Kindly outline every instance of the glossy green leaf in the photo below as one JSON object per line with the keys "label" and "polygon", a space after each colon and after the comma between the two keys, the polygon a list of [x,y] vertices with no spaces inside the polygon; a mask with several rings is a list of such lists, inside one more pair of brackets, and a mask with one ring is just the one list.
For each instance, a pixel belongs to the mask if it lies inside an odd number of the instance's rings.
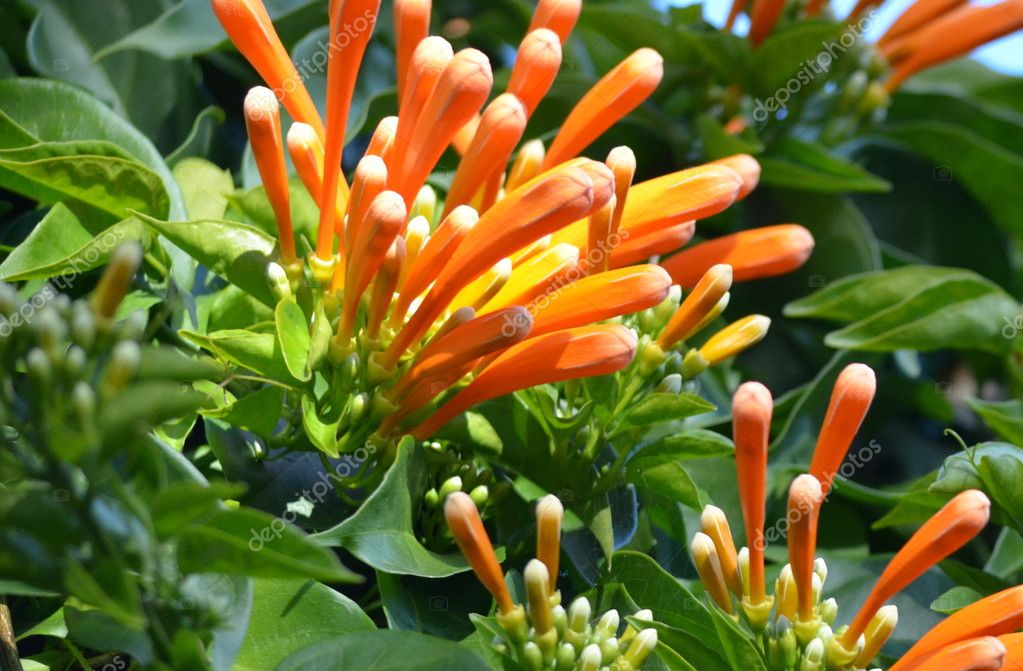
{"label": "glossy green leaf", "polygon": [[132,217],[108,227],[87,225],[63,204],[57,203],[37,225],[22,244],[18,245],[0,266],[0,279],[11,281],[59,277],[54,283],[61,289],[68,289],[80,274],[103,265],[121,243],[131,240],[141,240],[145,244],[149,238],[148,230],[139,219]]}
{"label": "glossy green leaf", "polygon": [[983,595],[970,587],[964,586],[956,586],[951,589],[940,596],[931,603],[931,609],[944,614],[949,615],[971,604],[980,599]]}
{"label": "glossy green leaf", "polygon": [[278,340],[274,335],[243,330],[225,330],[204,335],[182,330],[181,336],[199,346],[205,348],[228,361],[275,380],[288,382],[293,380],[287,368]]}
{"label": "glossy green leaf", "polygon": [[278,303],[275,309],[275,320],[277,336],[285,363],[289,371],[294,378],[303,381],[308,381],[311,377],[308,367],[308,360],[310,352],[310,334],[308,321],[304,313],[294,299],[288,298]]}
{"label": "glossy green leaf", "polygon": [[825,341],[831,347],[872,351],[892,351],[900,349],[932,350],[945,348],[978,349],[1000,352],[1008,352],[1018,332],[1014,325],[1020,311],[1018,302],[991,282],[970,271],[960,269],[917,266],[907,266],[893,270],[862,274],[841,279],[808,297],[789,304],[784,311],[787,316],[833,320],[848,324],[845,328],[829,333]]}
{"label": "glossy green leaf", "polygon": [[208,220],[173,222],[162,221],[146,217],[145,222],[200,263],[266,304],[271,306],[275,304],[266,282],[266,266],[274,257],[275,240],[266,234],[248,225],[235,222]]}
{"label": "glossy green leaf", "polygon": [[261,389],[246,395],[227,405],[213,410],[203,412],[205,416],[218,418],[233,426],[250,431],[260,436],[269,436],[274,432],[279,420],[284,400],[284,389],[277,386],[267,385]]}
{"label": "glossy green leaf", "polygon": [[347,634],[375,629],[373,622],[355,603],[342,594],[320,583],[297,580],[271,579],[255,579],[253,583],[253,606],[248,629],[233,668],[237,671],[261,671],[274,668],[289,655],[311,644]]}
{"label": "glossy green leaf", "polygon": [[474,652],[457,643],[412,632],[382,630],[371,632],[358,633],[316,643],[288,657],[276,667],[276,671],[336,671],[340,669],[358,669],[362,671],[436,671],[441,668],[462,671],[492,671],[491,667]]}
{"label": "glossy green leaf", "polygon": [[884,192],[890,189],[888,182],[872,175],[859,166],[830,152],[821,145],[792,138],[788,138],[773,145],[769,153],[758,157],[762,168],[761,183],[770,186],[826,193],[865,192]]}
{"label": "glossy green leaf", "polygon": [[220,512],[223,508],[222,499],[236,498],[245,490],[244,486],[233,485],[225,483],[180,483],[158,493],[152,500],[148,502],[153,520],[154,528],[159,538],[167,538],[190,524]]}
{"label": "glossy green leaf", "polygon": [[224,218],[228,203],[227,197],[234,191],[234,183],[230,171],[223,170],[214,164],[200,158],[184,158],[174,165],[173,174],[181,189],[189,220],[220,220]]}
{"label": "glossy green leaf", "polygon": [[417,533],[412,524],[427,487],[425,458],[422,447],[408,436],[398,446],[396,457],[380,485],[354,514],[338,526],[315,535],[315,538],[326,545],[342,547],[373,568],[390,573],[428,577],[442,577],[468,570],[468,565],[459,554],[443,555],[428,550],[419,542]]}
{"label": "glossy green leaf", "polygon": [[329,457],[336,459],[339,455],[338,440],[337,436],[340,418],[332,422],[327,422],[320,418],[317,411],[315,399],[308,395],[302,395],[302,425],[311,443]]}
{"label": "glossy green leaf", "polygon": [[210,153],[215,131],[226,121],[226,114],[222,108],[211,106],[204,109],[196,118],[188,135],[181,145],[167,156],[167,165],[174,167],[178,163],[186,158],[193,157],[205,157]]}
{"label": "glossy green leaf", "polygon": [[320,545],[281,518],[248,508],[221,511],[205,522],[192,525],[181,531],[178,537],[178,566],[185,573],[218,573],[270,578],[315,579],[338,582],[359,582],[361,577],[345,568],[332,551]]}
{"label": "glossy green leaf", "polygon": [[734,453],[734,444],[730,439],[714,431],[702,429],[687,429],[672,433],[644,447],[633,455],[633,459],[646,457],[663,456],[678,459],[689,459],[729,455]]}
{"label": "glossy green leaf", "polygon": [[649,425],[661,422],[679,420],[692,416],[714,411],[716,407],[696,394],[686,393],[675,394],[658,392],[650,394],[628,409],[621,421],[620,429]]}
{"label": "glossy green leaf", "polygon": [[984,401],[980,399],[969,399],[969,405],[991,429],[1003,439],[1016,445],[1023,445],[1023,401],[1014,400],[999,402]]}
{"label": "glossy green leaf", "polygon": [[821,47],[835,41],[843,29],[840,24],[828,21],[811,19],[791,23],[787,27],[774,31],[756,50],[751,68],[756,80],[756,93],[764,97],[775,96],[780,89],[792,94],[786,87],[790,80],[795,80],[799,86],[792,97],[808,94],[801,89],[812,87],[818,78],[807,62],[813,62],[816,66],[823,53],[831,58],[840,58],[845,50],[839,44],[830,52]]}

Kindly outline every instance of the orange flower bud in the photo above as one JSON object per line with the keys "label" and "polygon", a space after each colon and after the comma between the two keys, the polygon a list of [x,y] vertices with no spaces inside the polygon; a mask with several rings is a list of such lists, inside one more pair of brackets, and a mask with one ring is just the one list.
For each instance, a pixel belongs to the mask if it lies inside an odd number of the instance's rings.
{"label": "orange flower bud", "polygon": [[540,28],[545,28],[549,29],[558,35],[562,44],[567,40],[576,23],[581,12],[582,0],[540,0],[526,33],[531,33]]}
{"label": "orange flower bud", "polygon": [[984,637],[953,644],[943,648],[932,654],[905,667],[905,671],[997,671],[1003,668],[1007,652],[1006,648],[998,639],[991,637]]}
{"label": "orange flower bud", "polygon": [[711,267],[704,275],[682,303],[677,311],[671,318],[658,339],[659,346],[663,349],[667,349],[691,336],[732,286],[732,268],[722,263]]}
{"label": "orange flower bud", "polygon": [[403,91],[413,54],[420,42],[428,37],[432,4],[431,0],[394,0],[393,12],[394,16],[396,51],[396,78],[399,100]]}
{"label": "orange flower bud", "polygon": [[375,339],[379,337],[380,327],[392,302],[398,283],[406,252],[406,246],[404,238],[399,235],[394,240],[382,260],[379,271],[373,281],[373,286],[367,316],[366,334],[368,338]]}
{"label": "orange flower bud", "polygon": [[533,257],[513,270],[508,280],[497,294],[482,309],[488,311],[517,304],[522,305],[527,304],[536,297],[557,289],[559,285],[558,279],[571,269],[578,268],[580,255],[578,247],[561,243]]}
{"label": "orange flower bud", "polygon": [[484,527],[477,508],[469,496],[463,492],[454,492],[448,496],[444,503],[445,518],[460,549],[469,562],[480,581],[493,595],[501,612],[509,613],[514,607],[509,591],[504,581],[504,576],[496,557],[492,544]]}
{"label": "orange flower bud", "polygon": [[814,607],[812,584],[818,524],[820,508],[824,500],[824,495],[819,481],[812,475],[804,474],[797,477],[790,486],[788,504],[788,556],[797,588],[798,602],[798,616],[801,621],[808,622],[813,619]]}
{"label": "orange flower bud", "polygon": [[845,368],[836,381],[808,472],[819,480],[826,494],[830,489],[832,482],[840,467],[853,440],[863,421],[875,394],[876,382],[873,370],[862,364],[854,363]]}
{"label": "orange flower bud", "polygon": [[963,546],[976,536],[988,522],[990,511],[990,500],[979,490],[966,490],[956,496],[924,524],[907,542],[891,561],[842,638],[843,645],[848,649],[852,648],[876,612],[884,603],[930,568]]}
{"label": "orange flower bud", "polygon": [[505,185],[508,192],[513,191],[534,178],[540,174],[540,169],[544,159],[545,151],[543,143],[539,140],[530,140],[521,147],[511,168]]}
{"label": "orange flower bud", "polygon": [[663,59],[657,52],[643,47],[630,55],[590,89],[569,114],[546,154],[544,168],[549,169],[576,156],[613,125],[632,111],[650,96],[659,84],[663,76]]}
{"label": "orange flower bud", "polygon": [[370,205],[381,192],[385,191],[388,178],[387,168],[382,158],[368,153],[360,161],[356,168],[353,181],[351,197],[348,202],[348,216],[345,228],[345,247],[350,253],[354,246],[356,240],[362,237],[362,232],[365,226]]}
{"label": "orange flower bud", "polygon": [[524,341],[508,349],[482,370],[475,380],[429,418],[409,433],[418,439],[426,439],[454,417],[478,403],[528,387],[579,378],[610,374],[623,369],[633,360],[637,340],[634,332],[620,325],[606,324],[588,326],[550,333]]}
{"label": "orange flower bud", "polygon": [[764,552],[766,545],[764,530],[766,511],[766,482],[767,460],[770,424],[773,411],[773,400],[767,388],[757,382],[746,382],[738,388],[733,397],[733,436],[736,448],[736,461],[740,502],[742,507],[749,551],[750,601],[755,605],[762,603],[766,597],[764,566]]}
{"label": "orange flower bud", "polygon": [[256,163],[277,223],[282,259],[287,265],[296,261],[296,253],[290,208],[290,196],[283,144],[279,105],[272,91],[264,87],[257,87],[250,90],[246,98],[244,108],[247,129]]}
{"label": "orange flower bud", "polygon": [[629,235],[628,231],[615,240],[623,240],[611,252],[611,268],[617,268],[625,267],[640,262],[648,261],[651,257],[666,254],[677,250],[690,241],[695,233],[695,221],[688,221],[643,235]]}
{"label": "orange flower bud", "polygon": [[786,4],[784,0],[753,0],[753,6],[750,16],[750,27],[748,35],[751,42],[755,45],[759,45],[770,35],[778,21]]}
{"label": "orange flower bud", "polygon": [[675,255],[661,263],[677,283],[686,288],[693,286],[710,266],[719,263],[732,265],[734,281],[738,282],[780,275],[799,268],[809,257],[814,245],[813,237],[804,227],[793,224],[779,225],[743,231],[698,244]]}
{"label": "orange flower bud", "polygon": [[690,547],[692,557],[702,584],[716,604],[727,613],[733,613],[733,608],[716,548],[711,538],[703,533],[696,533]]}
{"label": "orange flower bud", "polygon": [[507,92],[516,96],[524,103],[527,117],[532,115],[539,103],[550,89],[560,69],[562,61],[561,44],[557,35],[548,29],[541,28],[528,33],[520,45],[508,84]]}
{"label": "orange flower bud", "polygon": [[739,154],[710,162],[709,165],[719,165],[730,168],[738,174],[742,181],[742,186],[738,195],[738,199],[742,199],[749,195],[758,185],[761,173],[761,167],[758,161],[753,157],[747,154]]}
{"label": "orange flower bud", "polygon": [[716,550],[723,577],[730,591],[740,599],[742,595],[742,587],[738,564],[737,553],[728,521],[723,512],[718,507],[707,505],[701,515],[701,528],[703,533],[712,540]]}
{"label": "orange flower bud", "polygon": [[886,45],[915,31],[962,5],[967,0],[916,0],[893,22],[887,30],[877,41],[878,46]]}
{"label": "orange flower bud", "polygon": [[560,557],[561,527],[564,514],[564,509],[560,500],[555,495],[546,495],[539,500],[536,507],[537,533],[537,559],[547,567],[549,578],[548,588],[551,592],[555,591]]}

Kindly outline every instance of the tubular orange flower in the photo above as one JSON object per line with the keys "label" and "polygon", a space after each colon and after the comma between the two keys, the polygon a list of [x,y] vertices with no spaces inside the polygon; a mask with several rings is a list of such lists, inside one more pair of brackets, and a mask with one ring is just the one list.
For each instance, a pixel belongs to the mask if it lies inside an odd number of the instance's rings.
{"label": "tubular orange flower", "polygon": [[748,0],[733,0],[724,26],[724,30],[731,31],[738,16],[746,7]]}
{"label": "tubular orange flower", "polygon": [[437,376],[442,369],[460,369],[480,358],[518,343],[530,333],[532,321],[528,311],[520,305],[476,317],[455,326],[449,331],[432,339],[417,356],[414,364],[388,394],[390,399],[399,400],[405,392],[420,382]]}
{"label": "tubular orange flower", "polygon": [[478,310],[495,296],[509,279],[511,275],[513,267],[511,260],[507,258],[500,261],[478,278],[464,287],[451,302],[451,306],[469,306]]}
{"label": "tubular orange flower", "polygon": [[718,264],[711,267],[704,275],[682,303],[663,330],[658,339],[658,345],[665,350],[693,335],[696,329],[730,289],[732,284],[732,267],[725,264]]}
{"label": "tubular orange flower", "polygon": [[905,587],[931,567],[960,548],[976,536],[988,522],[990,511],[990,502],[983,493],[977,490],[966,490],[956,496],[924,524],[909,540],[890,562],[842,638],[842,643],[846,649],[852,649],[868,624],[880,607],[896,593]]}
{"label": "tubular orange flower", "polygon": [[790,486],[788,504],[788,556],[797,589],[798,601],[798,619],[803,622],[812,621],[814,614],[814,602],[812,584],[819,514],[824,498],[820,482],[812,475],[804,474],[797,477]]}
{"label": "tubular orange flower", "polygon": [[661,262],[672,276],[675,282],[686,288],[692,287],[709,267],[718,263],[726,263],[732,266],[734,280],[738,282],[775,276],[789,272],[801,266],[809,257],[814,245],[813,237],[804,227],[794,224],[784,224],[743,231],[698,244]]}
{"label": "tubular orange flower", "polygon": [[750,588],[748,597],[753,605],[762,604],[766,598],[764,566],[764,552],[766,544],[764,533],[766,510],[766,476],[769,432],[773,407],[773,400],[767,388],[756,382],[746,382],[738,388],[733,397],[733,436],[736,448],[736,464],[739,488],[739,495],[745,525],[749,555]]}
{"label": "tubular orange flower", "polygon": [[713,366],[738,354],[761,340],[766,334],[772,320],[762,315],[749,315],[730,324],[714,335],[699,349],[699,353],[706,361],[708,366]]}
{"label": "tubular orange flower", "polygon": [[[296,121],[291,127],[287,135],[288,149],[297,172],[308,192],[318,204],[322,195],[324,156],[322,143],[311,126]],[[347,195],[339,192],[335,225],[335,230],[341,240],[344,241],[344,210],[347,206]]]}
{"label": "tubular orange flower", "polygon": [[761,173],[761,167],[758,161],[753,157],[747,154],[739,154],[710,162],[709,165],[720,165],[731,169],[739,175],[742,181],[742,185],[738,195],[738,199],[742,199],[749,195],[758,185]]}
{"label": "tubular orange flower", "polygon": [[984,637],[970,640],[948,646],[906,667],[904,671],[997,671],[1002,668],[1006,655],[1006,648],[998,639],[991,637]]}
{"label": "tubular orange flower", "polygon": [[1006,647],[1005,667],[1006,671],[1013,671],[1019,668],[1023,663],[1023,633],[998,636],[1000,642]]}
{"label": "tubular orange flower", "polygon": [[353,245],[344,286],[343,309],[338,328],[338,339],[340,343],[345,344],[351,336],[357,309],[363,293],[381,266],[387,253],[405,222],[407,215],[405,207],[398,194],[392,191],[384,191],[375,198],[369,206],[364,225],[357,238],[353,239]]}
{"label": "tubular orange flower", "polygon": [[540,28],[527,34],[519,47],[509,80],[507,92],[518,97],[524,104],[527,116],[532,115],[539,103],[548,92],[561,66],[562,60],[562,50],[558,35],[548,29]]}
{"label": "tubular orange flower", "polygon": [[934,627],[914,644],[892,668],[892,671],[900,670],[941,648],[963,640],[984,636],[998,636],[1016,631],[1023,627],[1023,584],[989,596],[965,607],[951,615]]}
{"label": "tubular orange flower", "polygon": [[690,550],[701,581],[708,593],[717,605],[728,614],[733,614],[733,608],[716,548],[711,538],[701,532],[697,532],[691,543]]}
{"label": "tubular orange flower", "polygon": [[825,4],[826,4],[827,0],[810,0],[806,7],[805,12],[806,15],[812,17],[818,15]]}
{"label": "tubular orange flower", "polygon": [[389,156],[389,152],[397,132],[398,124],[398,116],[389,116],[381,119],[374,131],[368,144],[365,155],[373,155],[381,157],[386,162]]}
{"label": "tubular orange flower", "polygon": [[[406,226],[404,235],[406,242],[406,254],[399,280],[399,287],[404,286],[411,266],[418,258],[428,241],[430,234],[430,223],[422,216],[411,219]],[[398,317],[398,322],[404,316]]]}
{"label": "tubular orange flower", "polygon": [[287,265],[296,261],[296,253],[290,208],[290,198],[287,171],[281,133],[282,133],[278,100],[270,90],[264,87],[256,87],[249,92],[245,100],[244,108],[246,124],[256,163],[277,223],[282,259]]}
{"label": "tubular orange flower", "polygon": [[468,494],[459,491],[449,495],[444,503],[445,518],[460,549],[469,562],[480,581],[494,597],[501,613],[509,613],[514,609],[514,605],[491,542],[480,517],[478,509]]}
{"label": "tubular orange flower", "polygon": [[395,29],[396,55],[396,78],[399,100],[402,94],[414,51],[421,41],[428,37],[432,5],[431,0],[395,0],[393,9]]}
{"label": "tubular orange flower", "polygon": [[887,30],[877,41],[878,46],[882,46],[921,28],[932,21],[964,4],[967,0],[916,0],[895,20]]}
{"label": "tubular orange flower", "polygon": [[658,305],[668,296],[671,284],[670,277],[657,265],[641,265],[596,274],[581,278],[547,300],[538,300],[532,306],[534,321],[532,332],[533,336],[611,319],[618,316],[629,314]]}
{"label": "tubular orange flower", "polygon": [[537,559],[533,559],[528,562],[523,574],[524,581],[526,588],[530,619],[537,635],[542,636],[553,629],[553,620],[550,601],[550,583],[551,577],[547,568],[544,563]]}
{"label": "tubular orange flower", "polygon": [[511,192],[539,175],[545,152],[543,143],[539,140],[529,140],[520,148],[509,172],[505,185],[506,191]]}
{"label": "tubular orange flower", "polygon": [[416,439],[425,439],[455,416],[478,403],[528,387],[573,379],[610,374],[621,370],[631,362],[635,352],[637,339],[634,332],[619,325],[607,324],[581,327],[547,334],[527,340],[511,347],[494,360],[463,390],[424,422],[410,432]]}
{"label": "tubular orange flower", "polygon": [[808,472],[820,481],[826,495],[863,420],[875,395],[876,382],[873,370],[863,364],[855,363],[846,367],[836,380],[827,412],[822,425]]}
{"label": "tubular orange flower", "polygon": [[392,301],[399,279],[406,252],[406,246],[404,238],[399,235],[394,240],[383,258],[378,272],[373,280],[373,286],[367,316],[366,336],[371,339],[379,338],[381,324]]}
{"label": "tubular orange flower", "polygon": [[753,6],[750,16],[749,40],[755,45],[759,45],[773,30],[785,6],[785,0],[753,0]]}
{"label": "tubular orange flower", "polygon": [[580,254],[579,249],[571,245],[560,243],[526,261],[514,269],[508,280],[497,294],[482,309],[487,311],[517,304],[526,304],[536,297],[556,287],[558,278],[568,271],[579,266]]}
{"label": "tubular orange flower", "polygon": [[659,84],[663,76],[663,59],[657,52],[647,48],[642,48],[633,53],[607,74],[588,91],[569,114],[547,152],[543,166],[548,169],[576,156],[616,122],[631,112],[650,96]]}
{"label": "tubular orange flower", "polygon": [[894,606],[890,605],[882,607],[871,621],[866,630],[864,647],[854,662],[855,668],[866,668],[878,654],[884,644],[895,630],[898,622],[898,609]]}
{"label": "tubular orange flower", "polygon": [[730,591],[738,597],[742,598],[742,586],[738,566],[737,554],[730,528],[726,517],[721,509],[714,506],[708,505],[704,509],[701,515],[701,528],[703,533],[712,540],[717,553],[723,577]]}
{"label": "tubular orange flower", "polygon": [[[339,191],[344,195],[347,191],[347,183],[342,187],[341,161],[352,97],[359,69],[374,26],[381,0],[345,0],[331,5],[330,34],[332,47],[328,52],[326,118],[326,138],[324,142],[324,171],[319,224],[316,247],[316,256],[322,261],[330,260],[333,254],[332,246],[335,229],[336,208],[326,206],[336,201]],[[366,24],[366,16],[375,17],[364,30],[354,30],[355,26]],[[342,34],[346,36],[344,40],[340,39]]]}
{"label": "tubular orange flower", "polygon": [[605,162],[615,175],[615,190],[616,204],[611,227],[611,234],[617,233],[621,224],[628,195],[634,180],[637,166],[635,154],[628,146],[619,146],[611,150]]}
{"label": "tubular orange flower", "polygon": [[310,125],[322,139],[325,134],[323,123],[302,79],[281,41],[261,0],[212,0],[213,9],[232,42],[255,69],[276,95],[294,120]]}
{"label": "tubular orange flower", "polygon": [[552,592],[556,589],[560,552],[561,527],[564,514],[564,509],[560,500],[555,496],[548,494],[539,500],[536,507],[537,533],[537,548],[536,557],[547,568],[549,576],[548,588]]}
{"label": "tubular orange flower", "polygon": [[880,5],[883,0],[857,0],[856,4],[852,8],[847,16],[846,21],[851,22],[858,19],[868,10],[876,6]]}
{"label": "tubular orange flower", "polygon": [[890,92],[898,88],[905,79],[926,68],[964,54],[979,46],[1023,28],[1023,0],[1005,0],[997,4],[988,6],[967,6],[935,20],[906,39],[913,43],[910,54],[897,67],[885,84],[886,89]]}
{"label": "tubular orange flower", "polygon": [[695,232],[695,221],[688,221],[665,228],[661,231],[639,236],[630,236],[622,242],[611,251],[611,268],[619,268],[648,260],[652,257],[672,252],[677,250],[691,240]]}
{"label": "tubular orange flower", "polygon": [[613,194],[611,200],[602,208],[591,215],[588,220],[588,236],[586,250],[583,259],[582,268],[587,272],[600,272],[608,269],[611,261],[611,253],[610,240],[617,199]]}
{"label": "tubular orange flower", "polygon": [[493,77],[488,58],[476,49],[464,49],[456,54],[445,67],[435,87],[406,137],[404,133],[404,125],[399,114],[399,138],[406,149],[402,154],[402,161],[394,165],[395,171],[391,176],[394,190],[401,194],[409,206],[431,170],[458,130],[481,109],[489,94],[493,83]]}
{"label": "tubular orange flower", "polygon": [[567,40],[579,17],[582,6],[582,0],[540,0],[527,31],[531,33],[540,28],[548,28],[558,35],[562,43]]}
{"label": "tubular orange flower", "polygon": [[481,217],[479,223],[466,238],[443,269],[420,307],[401,330],[384,355],[383,364],[387,367],[393,366],[408,347],[425,332],[465,284],[472,281],[510,253],[573,221],[583,218],[608,201],[613,190],[613,177],[604,165],[584,160],[580,162],[566,164],[535,179],[509,194]]}
{"label": "tubular orange flower", "polygon": [[484,112],[480,125],[457,169],[447,196],[442,217],[446,217],[455,207],[469,203],[473,197],[494,174],[502,172],[512,152],[524,133],[527,120],[527,111],[521,100],[513,94],[502,94],[489,104]]}
{"label": "tubular orange flower", "polygon": [[454,57],[453,49],[446,40],[438,36],[428,36],[415,47],[412,58],[409,64],[404,89],[399,101],[397,123],[395,129],[395,136],[401,139],[394,146],[388,158],[388,165],[393,171],[404,162],[404,156],[412,139],[418,117],[433,94],[444,71]]}
{"label": "tubular orange flower", "polygon": [[438,276],[442,268],[472,229],[478,224],[479,216],[475,210],[467,206],[459,206],[446,216],[434,234],[430,236],[421,252],[410,269],[407,277],[400,290],[399,300],[395,312],[395,319],[391,322],[396,325],[400,324],[413,300],[423,293]]}
{"label": "tubular orange flower", "polygon": [[379,156],[367,154],[360,161],[356,168],[353,181],[351,196],[348,202],[348,217],[345,229],[345,249],[351,252],[357,239],[361,237],[370,205],[378,195],[385,190],[388,178],[388,173],[385,163]]}

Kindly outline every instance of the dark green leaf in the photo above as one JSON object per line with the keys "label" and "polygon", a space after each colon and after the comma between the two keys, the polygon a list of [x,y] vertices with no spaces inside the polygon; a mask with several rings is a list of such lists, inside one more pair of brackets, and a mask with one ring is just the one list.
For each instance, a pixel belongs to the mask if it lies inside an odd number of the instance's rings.
{"label": "dark green leaf", "polygon": [[383,630],[371,632],[358,633],[316,643],[288,657],[276,667],[276,671],[338,671],[342,669],[357,669],[361,671],[436,671],[440,669],[448,669],[460,671],[492,671],[491,667],[474,652],[456,643],[416,633]]}

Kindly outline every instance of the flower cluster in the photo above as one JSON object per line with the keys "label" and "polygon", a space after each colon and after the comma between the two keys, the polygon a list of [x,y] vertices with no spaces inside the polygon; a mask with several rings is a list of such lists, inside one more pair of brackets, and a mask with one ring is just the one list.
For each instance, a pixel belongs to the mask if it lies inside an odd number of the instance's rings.
{"label": "flower cluster", "polygon": [[[460,492],[449,494],[444,503],[445,517],[457,543],[483,585],[491,592],[497,604],[496,626],[484,629],[494,635],[494,649],[513,664],[530,671],[630,671],[640,668],[657,644],[657,632],[651,628],[638,630],[631,624],[621,627],[620,614],[611,609],[594,619],[592,605],[586,597],[579,596],[565,610],[556,584],[560,552],[560,542],[563,508],[558,497],[548,495],[539,500],[536,507],[537,535],[536,557],[527,564],[524,574],[527,607],[514,601],[472,497]],[[652,621],[653,614],[647,610],[637,612],[632,619],[638,623]]]}
{"label": "flower cluster", "polygon": [[[964,0],[915,0],[885,32],[875,45],[879,54],[891,66],[891,72],[883,84],[888,93],[895,90],[907,79],[920,71],[966,54],[976,48],[1023,28],[1023,3],[1018,0],[1003,0],[994,4],[969,3]],[[749,11],[750,22],[749,39],[757,45],[772,34],[786,10],[791,9],[799,17],[812,18],[828,12],[826,0],[811,0],[791,6],[784,0],[754,0]],[[883,0],[859,0],[844,20],[852,26],[869,12],[882,4]],[[747,0],[734,0],[726,26],[730,29],[736,18],[749,4]]]}
{"label": "flower cluster", "polygon": [[[521,144],[528,120],[554,81],[562,60],[562,46],[580,14],[579,0],[542,0],[515,60],[506,92],[489,100],[494,79],[486,56],[471,48],[455,53],[445,39],[429,35],[430,1],[395,1],[399,113],[379,122],[349,184],[340,169],[349,109],[360,64],[379,11],[379,0],[331,1],[326,122],[322,121],[259,0],[213,0],[213,7],[232,40],[270,87],[252,89],[244,104],[253,153],[278,224],[280,260],[267,269],[277,299],[300,304],[313,337],[330,334],[309,358],[310,402],[303,402],[303,419],[321,449],[331,455],[407,432],[423,440],[472,405],[527,387],[613,373],[632,363],[638,344],[636,332],[615,319],[664,304],[674,284],[695,289],[674,317],[661,311],[659,348],[670,347],[704,327],[724,309],[729,281],[786,273],[806,261],[814,242],[809,233],[794,223],[743,232],[697,245],[656,265],[643,261],[678,250],[694,236],[695,221],[722,211],[756,187],[761,169],[754,159],[743,154],[635,184],[636,159],[628,147],[615,148],[603,162],[578,156],[606,130],[642,103],[662,80],[662,60],[655,51],[640,48],[584,94],[547,148],[538,139]],[[299,176],[321,209],[316,239],[300,251],[292,225],[279,102],[294,119],[285,143]],[[684,371],[690,377],[751,345],[766,332],[767,318],[752,315],[722,330],[697,352],[685,354]],[[449,146],[462,156],[443,203],[426,181]]]}
{"label": "flower cluster", "polygon": [[[733,410],[739,490],[748,545],[737,552],[727,520],[721,510],[709,505],[702,514],[702,531],[694,537],[690,551],[707,594],[720,609],[746,623],[760,645],[768,668],[774,671],[851,671],[871,668],[898,621],[897,607],[885,603],[926,571],[972,540],[988,523],[991,503],[981,491],[967,490],[954,497],[909,539],[880,576],[868,597],[850,623],[836,628],[839,606],[835,599],[824,599],[827,565],[816,554],[817,529],[820,510],[875,393],[874,373],[863,364],[852,364],[842,372],[836,383],[808,473],[796,477],[790,485],[786,520],[789,561],[775,580],[773,594],[768,593],[765,575],[765,504],[768,434],[774,405],[769,390],[757,383],[745,383],[734,393]],[[1023,659],[1022,635],[1011,633],[1023,626],[1023,586],[981,600],[940,623],[890,668],[894,671],[958,671],[1009,668]]]}

